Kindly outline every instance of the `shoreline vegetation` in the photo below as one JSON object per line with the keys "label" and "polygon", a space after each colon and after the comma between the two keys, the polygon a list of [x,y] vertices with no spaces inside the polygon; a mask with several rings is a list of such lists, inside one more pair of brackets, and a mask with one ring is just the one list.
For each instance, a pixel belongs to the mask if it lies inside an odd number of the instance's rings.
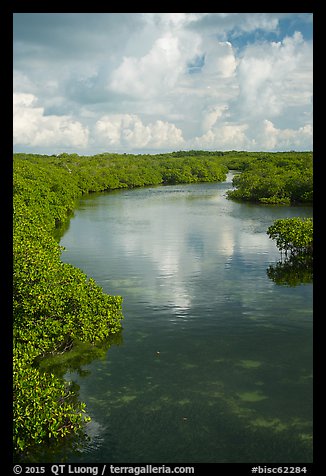
{"label": "shoreline vegetation", "polygon": [[92,156],[80,156],[76,154],[44,155],[14,153],[13,199],[14,209],[13,353],[14,361],[14,451],[18,459],[30,459],[36,446],[53,444],[71,435],[83,435],[84,423],[88,421],[85,404],[79,401],[77,392],[59,375],[49,372],[40,363],[45,356],[62,354],[83,343],[91,343],[95,348],[112,336],[118,336],[122,328],[122,297],[106,295],[93,279],[88,277],[79,269],[61,261],[62,248],[55,237],[59,227],[69,219],[79,198],[87,193],[157,185],[225,181],[228,170],[239,170],[233,180],[234,189],[227,192],[229,199],[242,200],[265,204],[283,205],[312,204],[313,184],[312,152],[281,152],[273,153],[234,151],[225,152],[191,151],[181,151],[164,154],[142,155],[105,153]]}

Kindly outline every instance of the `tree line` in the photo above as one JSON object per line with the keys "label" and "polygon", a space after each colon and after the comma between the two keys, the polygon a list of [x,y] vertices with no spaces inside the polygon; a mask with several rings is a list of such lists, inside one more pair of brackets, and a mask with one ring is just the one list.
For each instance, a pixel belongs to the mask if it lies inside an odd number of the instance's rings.
{"label": "tree line", "polygon": [[73,390],[60,378],[51,373],[43,371],[37,363],[44,356],[60,353],[72,348],[77,341],[96,343],[120,331],[122,315],[122,297],[106,295],[92,278],[88,278],[81,270],[61,261],[61,248],[54,237],[56,228],[65,221],[74,208],[77,199],[83,194],[97,191],[139,187],[146,185],[225,180],[227,168],[210,157],[199,158],[164,156],[155,157],[106,154],[91,157],[63,154],[59,156],[45,156],[29,154],[15,154],[14,159],[13,196],[14,212],[14,276],[13,282],[14,390],[14,444],[17,453],[26,453],[37,445],[57,440],[71,433],[77,433],[83,430],[85,405],[77,400]]}
{"label": "tree line", "polygon": [[312,153],[300,152],[288,152],[290,153],[258,154],[248,160],[244,157],[234,158],[227,164],[243,172],[235,176],[233,182],[235,189],[228,192],[229,198],[268,204],[297,204],[302,203],[311,204],[313,200],[313,166]]}
{"label": "tree line", "polygon": [[[93,279],[88,277],[79,269],[61,261],[62,249],[55,238],[56,231],[68,218],[74,209],[78,198],[87,193],[153,185],[224,181],[229,169],[241,170],[242,174],[234,178],[235,190],[229,193],[229,198],[258,201],[264,203],[299,202],[309,202],[312,197],[312,153],[278,153],[270,154],[238,152],[177,151],[169,154],[143,155],[105,153],[92,156],[81,156],[77,154],[44,155],[34,154],[14,154],[13,198],[14,212],[13,220],[14,228],[13,324],[14,384],[14,445],[16,453],[25,457],[38,445],[57,441],[70,434],[80,434],[88,418],[85,414],[85,406],[63,379],[46,370],[39,364],[45,356],[54,355],[73,348],[79,342],[89,342],[95,344],[119,333],[121,329],[122,311],[122,297],[105,294]],[[276,181],[274,188],[270,185]]]}

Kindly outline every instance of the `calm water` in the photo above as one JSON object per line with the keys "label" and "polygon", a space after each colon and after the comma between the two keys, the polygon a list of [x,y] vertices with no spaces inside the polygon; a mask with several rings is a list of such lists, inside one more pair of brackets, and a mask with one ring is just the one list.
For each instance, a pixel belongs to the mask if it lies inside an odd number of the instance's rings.
{"label": "calm water", "polygon": [[273,241],[266,236],[266,229],[276,218],[313,215],[311,208],[298,208],[249,205],[226,200],[225,191],[231,187],[230,176],[227,183],[166,186],[91,195],[82,200],[61,242],[66,248],[62,259],[79,267],[101,285],[107,293],[124,296],[122,344],[110,347],[105,358],[83,366],[84,373],[70,372],[65,376],[80,386],[80,399],[86,402],[92,421],[88,426],[90,441],[79,450],[68,451],[68,462],[92,462],[131,463],[146,462],[169,463],[207,462],[310,462],[312,458],[312,285],[278,286],[265,274],[269,265],[277,262],[280,256]]}

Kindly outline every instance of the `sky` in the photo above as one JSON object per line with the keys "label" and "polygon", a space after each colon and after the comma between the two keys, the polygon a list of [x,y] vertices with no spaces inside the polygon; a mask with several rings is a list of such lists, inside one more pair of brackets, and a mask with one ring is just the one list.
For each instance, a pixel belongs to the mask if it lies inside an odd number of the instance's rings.
{"label": "sky", "polygon": [[13,18],[14,29],[13,46],[13,143],[15,152],[30,152],[46,154],[73,153],[89,155],[105,152],[132,153],[159,153],[180,150],[237,150],[262,151],[312,150],[313,44],[313,13],[14,13]]}

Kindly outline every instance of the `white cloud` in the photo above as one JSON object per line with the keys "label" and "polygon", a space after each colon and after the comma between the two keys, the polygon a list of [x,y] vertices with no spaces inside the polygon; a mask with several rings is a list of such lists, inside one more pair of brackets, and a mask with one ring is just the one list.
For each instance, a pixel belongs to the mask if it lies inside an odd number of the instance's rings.
{"label": "white cloud", "polygon": [[[229,47],[230,63],[234,65],[230,70],[231,75],[222,82],[229,85],[229,96],[225,92],[218,79],[220,58],[215,49],[215,62],[211,63],[213,72],[208,75],[203,67],[201,80],[210,90],[211,103],[202,108],[201,134],[191,141],[194,148],[204,148],[224,150],[236,149],[249,150],[267,150],[312,149],[312,45],[304,41],[301,33],[294,33],[293,37],[287,37],[281,42],[267,42],[251,45],[244,49],[241,56],[231,61],[234,50]],[[284,124],[276,127],[275,123]],[[211,77],[215,77],[215,85]]]}
{"label": "white cloud", "polygon": [[311,105],[312,91],[312,45],[303,40],[301,33],[297,32],[291,37],[287,37],[281,42],[266,42],[262,44],[255,44],[246,48],[237,68],[237,73],[240,90],[236,109],[244,115],[248,114],[252,117],[267,117],[272,118],[281,114],[289,107],[298,106],[307,106]]}
{"label": "white cloud", "polygon": [[227,41],[225,42],[220,42],[216,40],[209,39],[209,40],[206,39],[203,45],[203,48],[205,56],[205,63],[201,72],[205,75],[213,75],[215,80],[219,77],[224,78],[228,78],[233,76],[235,72],[237,63],[231,43]]}
{"label": "white cloud", "polygon": [[204,133],[208,132],[216,123],[223,115],[224,112],[228,110],[228,108],[225,104],[220,106],[210,106],[204,111],[203,116],[202,128]]}
{"label": "white cloud", "polygon": [[164,92],[165,90],[174,86],[181,71],[182,67],[181,55],[178,43],[178,39],[170,34],[168,34],[163,37],[157,39],[148,54],[140,58],[130,57],[125,57],[119,67],[113,72],[110,84],[110,88],[117,92],[136,96],[143,95],[145,98],[151,96],[156,95],[158,91]]}
{"label": "white cloud", "polygon": [[140,57],[132,56],[124,57],[120,65],[112,72],[108,87],[112,91],[136,97],[141,97],[145,102],[150,98],[162,99],[167,94],[173,94],[174,88],[178,86],[178,83],[187,70],[187,62],[198,53],[199,35],[182,32],[168,31],[157,38],[147,53]]}
{"label": "white cloud", "polygon": [[282,150],[287,150],[290,148],[297,149],[304,149],[309,150],[311,147],[313,137],[313,133],[311,124],[307,124],[301,127],[296,130],[287,128],[285,129],[277,129],[272,122],[268,120],[263,120],[263,128],[261,138],[261,143],[264,147],[265,150],[271,150],[275,149]]}
{"label": "white cloud", "polygon": [[79,122],[74,120],[68,116],[49,115],[49,116],[44,115],[44,108],[37,106],[37,98],[31,94],[15,93],[13,100],[13,139],[14,145],[23,144],[30,146],[56,146],[60,145],[68,147],[71,146],[78,148],[83,148],[87,146],[88,140],[88,129]]}
{"label": "white cloud", "polygon": [[173,124],[160,120],[144,125],[142,121],[137,115],[129,114],[115,114],[104,116],[96,122],[95,129],[95,133],[96,137],[103,145],[121,147],[129,147],[135,149],[147,148],[167,148],[172,149],[175,147],[180,147],[184,144],[184,140],[182,136],[182,131]]}
{"label": "white cloud", "polygon": [[[89,153],[102,147],[114,147],[125,152],[135,149],[211,148],[254,149],[269,143],[274,147],[276,138],[292,149],[313,139],[310,133],[312,121],[312,41],[305,39],[299,30],[293,34],[291,21],[296,23],[306,35],[309,14],[177,13],[125,14],[16,14],[14,61],[15,68],[14,87],[16,94],[14,133],[14,143],[31,148],[66,146]],[[265,121],[269,121],[278,132],[268,137]]]}
{"label": "white cloud", "polygon": [[194,145],[196,148],[224,150],[229,150],[238,149],[242,150],[251,148],[251,143],[245,132],[248,128],[248,124],[241,124],[223,123],[210,129],[203,135],[195,138]]}
{"label": "white cloud", "polygon": [[298,150],[311,150],[313,135],[312,124],[305,124],[297,129],[283,128],[285,129],[277,128],[270,120],[264,119],[263,121],[251,124],[246,123],[238,124],[217,121],[206,133],[201,136],[195,138],[191,145],[195,148],[204,148],[220,150],[263,150],[267,151]]}
{"label": "white cloud", "polygon": [[143,18],[146,22],[153,23],[157,27],[165,29],[169,29],[173,28],[175,29],[183,27],[190,23],[199,19],[203,17],[208,14],[202,13],[146,13]]}

